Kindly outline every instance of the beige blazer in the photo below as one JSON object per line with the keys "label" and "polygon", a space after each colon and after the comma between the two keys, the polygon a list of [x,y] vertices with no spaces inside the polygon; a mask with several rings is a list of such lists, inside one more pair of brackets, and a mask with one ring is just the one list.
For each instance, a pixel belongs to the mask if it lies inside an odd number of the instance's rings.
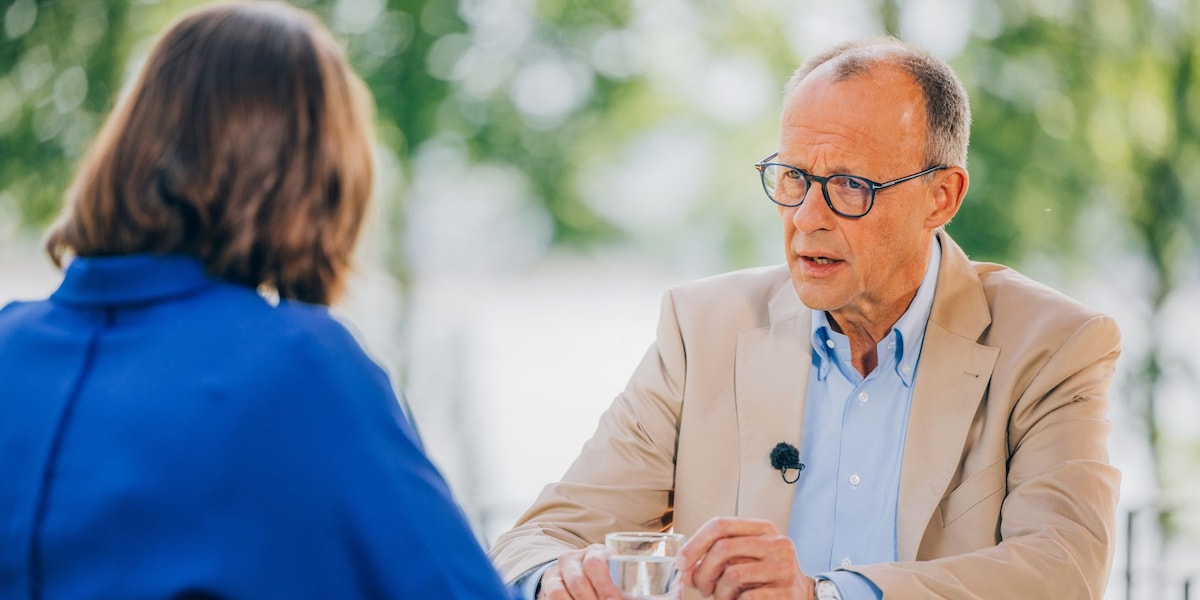
{"label": "beige blazer", "polygon": [[[1112,558],[1119,473],[1108,461],[1108,392],[1119,350],[1119,331],[1111,320],[1003,266],[972,262],[946,234],[939,232],[943,258],[913,395],[899,487],[897,562],[849,567],[872,580],[888,598],[1102,598]],[[766,518],[786,533],[795,490],[769,464],[770,449],[781,440],[799,447],[811,349],[811,314],[800,302],[784,266],[735,272],[683,285],[665,294],[656,341],[561,481],[548,486],[514,528],[498,538],[490,554],[508,581],[572,548],[600,542],[609,531],[667,529],[690,534],[711,517],[725,515]]]}

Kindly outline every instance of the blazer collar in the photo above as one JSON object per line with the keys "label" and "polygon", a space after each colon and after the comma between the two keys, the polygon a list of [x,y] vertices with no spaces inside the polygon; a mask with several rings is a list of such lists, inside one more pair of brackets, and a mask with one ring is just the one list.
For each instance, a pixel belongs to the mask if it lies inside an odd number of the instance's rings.
{"label": "blazer collar", "polygon": [[[938,281],[922,351],[921,365],[916,379],[903,459],[898,506],[898,559],[914,560],[922,534],[958,465],[968,428],[986,389],[999,350],[975,343],[991,321],[987,300],[970,260],[945,232],[937,233],[943,252]],[[767,301],[770,326],[743,331],[738,335],[735,363],[735,390],[739,435],[738,516],[770,519],[782,532],[787,530],[795,487],[784,483],[779,472],[771,468],[768,455],[776,443],[787,442],[799,447],[811,356],[811,311],[801,303],[788,277]]]}
{"label": "blazer collar", "polygon": [[769,326],[743,331],[738,334],[735,363],[735,394],[739,434],[739,466],[737,516],[770,519],[780,531],[787,531],[795,486],[784,482],[780,472],[771,466],[769,457],[774,446],[782,441],[800,448],[805,393],[811,365],[811,310],[803,306],[788,276],[768,300]]}
{"label": "blazer collar", "polygon": [[970,426],[987,389],[1000,350],[977,342],[991,322],[991,314],[980,280],[968,257],[945,232],[938,232],[944,255],[923,347],[921,361],[914,387],[903,459],[898,503],[897,556],[900,561],[915,560],[922,536],[959,465]]}
{"label": "blazer collar", "polygon": [[947,330],[972,340],[978,339],[991,322],[990,308],[981,283],[973,265],[963,250],[942,230],[936,234],[943,248],[943,257],[930,320]]}
{"label": "blazer collar", "polygon": [[51,300],[58,303],[83,307],[117,306],[148,303],[166,298],[185,294],[213,284],[215,280],[206,275],[202,265],[191,256],[137,254],[131,255],[96,257],[77,257],[69,263],[59,288],[51,296]]}

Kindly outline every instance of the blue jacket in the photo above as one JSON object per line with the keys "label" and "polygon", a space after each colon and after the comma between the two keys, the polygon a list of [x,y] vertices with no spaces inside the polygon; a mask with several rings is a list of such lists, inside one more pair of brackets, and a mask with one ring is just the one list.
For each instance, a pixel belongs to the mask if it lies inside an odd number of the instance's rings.
{"label": "blue jacket", "polygon": [[151,598],[506,598],[507,594],[438,473],[425,457],[400,409],[386,375],[323,307],[285,301],[273,306],[250,289],[207,277],[200,264],[188,257],[136,255],[72,260],[60,288],[46,301],[12,303],[0,311],[0,599]]}

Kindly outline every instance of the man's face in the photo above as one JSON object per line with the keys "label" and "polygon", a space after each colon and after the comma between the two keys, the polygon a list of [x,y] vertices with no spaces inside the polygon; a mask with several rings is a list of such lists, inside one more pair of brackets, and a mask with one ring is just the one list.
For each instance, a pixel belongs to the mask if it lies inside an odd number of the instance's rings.
{"label": "man's face", "polygon": [[[934,229],[942,223],[930,218],[934,206],[932,186],[921,177],[876,192],[874,207],[861,219],[846,219],[835,214],[826,203],[818,183],[813,181],[801,206],[779,209],[784,231],[788,263],[794,285],[802,301],[810,308],[829,311],[840,326],[875,324],[888,327],[904,312],[923,276]],[[882,64],[850,79],[835,83],[832,68],[827,64],[810,73],[785,99],[777,161],[817,175],[851,174],[882,183],[926,169],[924,147],[926,136],[924,101],[919,88],[903,70]]]}

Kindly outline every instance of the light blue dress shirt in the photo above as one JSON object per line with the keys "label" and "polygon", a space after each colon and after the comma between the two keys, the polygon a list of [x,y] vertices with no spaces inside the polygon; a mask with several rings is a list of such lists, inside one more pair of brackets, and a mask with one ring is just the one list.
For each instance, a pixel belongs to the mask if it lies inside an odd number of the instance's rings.
{"label": "light blue dress shirt", "polygon": [[878,366],[864,378],[852,365],[848,337],[832,330],[825,311],[813,311],[811,367],[807,389],[800,455],[805,468],[799,475],[788,531],[803,571],[835,582],[844,600],[879,599],[883,594],[863,576],[839,568],[896,560],[896,529],[899,483],[908,415],[927,321],[931,311],[941,257],[941,246],[935,239],[924,277],[910,306],[877,347]]}

